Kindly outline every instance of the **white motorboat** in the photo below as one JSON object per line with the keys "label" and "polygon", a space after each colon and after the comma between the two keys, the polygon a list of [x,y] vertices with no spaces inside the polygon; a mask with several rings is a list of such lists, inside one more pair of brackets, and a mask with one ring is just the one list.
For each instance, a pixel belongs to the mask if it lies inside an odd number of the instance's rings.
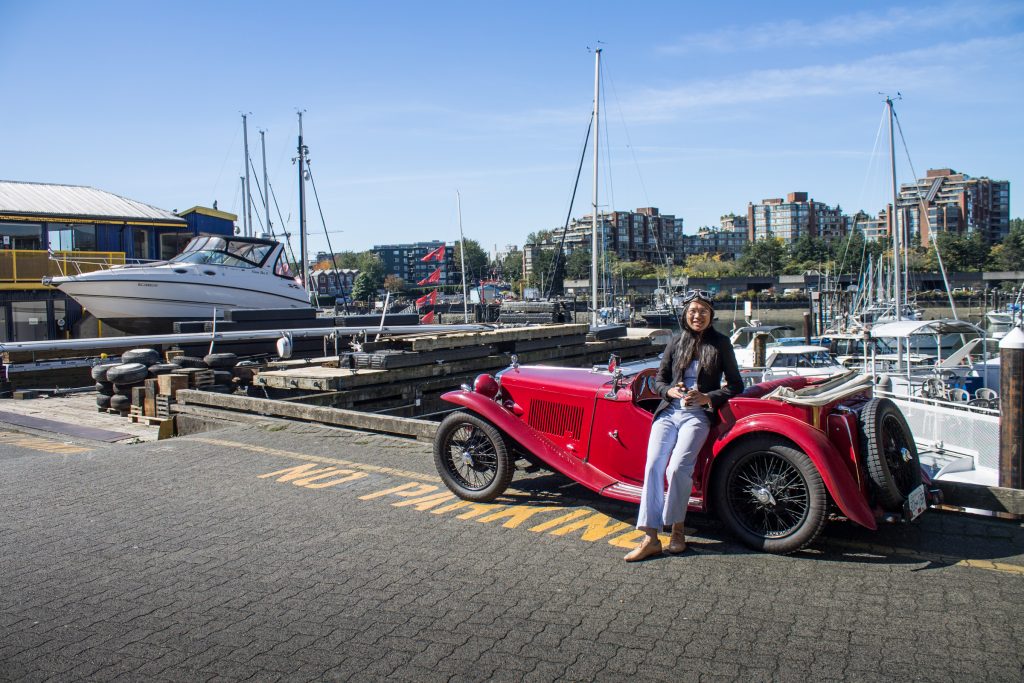
{"label": "white motorboat", "polygon": [[827,347],[811,345],[779,345],[766,349],[765,367],[760,381],[767,381],[788,376],[829,377],[848,373],[849,369],[841,364],[832,357]]}
{"label": "white motorboat", "polygon": [[265,309],[310,308],[310,301],[305,288],[291,273],[282,245],[274,240],[257,238],[201,235],[192,239],[181,253],[168,261],[126,265],[90,272],[43,279],[43,283],[56,287],[75,300],[87,311],[106,324],[130,334],[151,334],[171,331],[174,322],[190,320],[209,320],[231,309]]}

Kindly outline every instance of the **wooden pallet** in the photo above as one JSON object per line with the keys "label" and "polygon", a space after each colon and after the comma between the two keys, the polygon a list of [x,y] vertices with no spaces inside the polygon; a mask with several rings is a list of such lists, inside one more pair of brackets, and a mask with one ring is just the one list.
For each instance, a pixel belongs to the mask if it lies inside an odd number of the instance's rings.
{"label": "wooden pallet", "polygon": [[146,416],[143,412],[140,406],[132,405],[129,411],[129,417],[133,423],[139,423],[151,425],[159,425],[163,420],[162,418],[154,416]]}

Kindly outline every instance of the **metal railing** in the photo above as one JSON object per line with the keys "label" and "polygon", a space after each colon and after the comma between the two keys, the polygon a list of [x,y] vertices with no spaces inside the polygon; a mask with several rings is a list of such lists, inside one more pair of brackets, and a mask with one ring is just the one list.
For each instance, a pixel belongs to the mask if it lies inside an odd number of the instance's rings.
{"label": "metal railing", "polygon": [[0,250],[0,286],[8,288],[15,284],[18,288],[41,285],[42,277],[76,274],[104,269],[116,265],[122,265],[126,263],[125,252],[70,251],[49,252],[45,250]]}

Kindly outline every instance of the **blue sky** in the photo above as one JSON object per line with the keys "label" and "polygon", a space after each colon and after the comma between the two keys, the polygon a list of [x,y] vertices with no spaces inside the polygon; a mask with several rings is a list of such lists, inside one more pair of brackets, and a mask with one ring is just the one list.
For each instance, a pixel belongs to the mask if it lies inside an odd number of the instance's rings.
{"label": "blue sky", "polygon": [[[1024,216],[1024,3],[1014,1],[881,3],[493,2],[61,2],[0,0],[0,179],[91,185],[170,210],[212,204],[238,213],[242,167],[241,112],[250,112],[249,146],[259,168],[258,128],[266,129],[271,183],[292,231],[297,224],[296,109],[303,108],[314,177],[335,250],[430,239],[457,240],[456,190],[461,193],[464,233],[489,248],[522,242],[529,232],[563,224],[592,103],[594,46],[601,40],[604,62],[601,207],[622,210],[651,205],[684,218],[687,234],[759,199],[800,191],[847,210],[878,211],[889,197],[887,150],[878,136],[884,104],[878,92],[903,93],[897,107],[915,170],[940,167],[1011,181],[1011,216]],[[591,163],[588,158],[573,216],[589,212]],[[313,251],[327,246],[314,203],[310,203],[310,241]],[[906,155],[898,148],[900,180],[912,178]]]}

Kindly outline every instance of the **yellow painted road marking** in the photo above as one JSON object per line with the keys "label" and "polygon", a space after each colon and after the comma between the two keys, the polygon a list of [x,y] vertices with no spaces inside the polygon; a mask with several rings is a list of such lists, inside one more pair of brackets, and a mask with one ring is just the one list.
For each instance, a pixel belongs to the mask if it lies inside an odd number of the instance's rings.
{"label": "yellow painted road marking", "polygon": [[72,454],[86,452],[94,449],[76,444],[58,442],[44,438],[13,432],[0,432],[0,443],[18,446],[39,451],[60,454]]}
{"label": "yellow painted road marking", "polygon": [[307,454],[302,454],[291,451],[216,439],[197,437],[192,440],[205,443],[284,457],[328,464],[340,465],[367,472],[386,474],[424,481],[436,482],[441,480],[435,475],[429,475],[411,471],[353,462],[341,459]]}
{"label": "yellow painted road marking", "polygon": [[[280,477],[275,481],[292,483],[307,488],[324,488],[363,477],[368,473],[384,474],[415,480],[361,496],[359,500],[372,500],[394,495],[404,499],[390,504],[396,507],[406,507],[439,515],[459,510],[457,518],[484,523],[505,520],[503,528],[518,528],[535,515],[547,512],[563,512],[559,516],[531,527],[529,531],[564,536],[581,530],[580,540],[591,542],[606,538],[611,546],[632,549],[644,533],[625,522],[618,522],[588,507],[567,511],[565,507],[531,505],[517,502],[510,505],[457,500],[454,495],[437,485],[417,483],[422,481],[439,482],[439,477],[411,471],[224,440],[207,438],[194,438],[194,440],[214,445],[335,466],[316,470],[312,464],[296,466],[258,476],[262,478]],[[897,556],[919,561],[951,566],[967,567],[1024,576],[1024,565],[932,553],[872,543],[825,538],[824,545],[862,551],[886,557]],[[668,535],[661,534],[663,544],[669,541]],[[327,478],[337,474],[340,479]],[[5,442],[1,432],[0,442]]]}

